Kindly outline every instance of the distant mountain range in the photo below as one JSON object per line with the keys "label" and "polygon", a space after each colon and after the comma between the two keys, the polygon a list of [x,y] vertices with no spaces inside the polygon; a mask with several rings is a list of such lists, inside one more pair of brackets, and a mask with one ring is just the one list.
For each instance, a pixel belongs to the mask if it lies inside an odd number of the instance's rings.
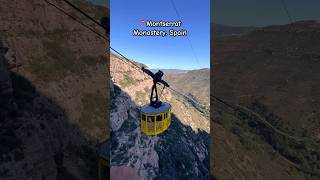
{"label": "distant mountain range", "polygon": [[256,29],[257,29],[257,27],[251,26],[233,26],[218,24],[213,23],[212,22],[211,27],[213,30],[214,36],[221,36],[239,34],[247,33]]}
{"label": "distant mountain range", "polygon": [[184,73],[188,72],[188,70],[174,69],[150,69],[151,71],[155,73],[156,72],[159,70],[160,70],[165,74],[171,74]]}

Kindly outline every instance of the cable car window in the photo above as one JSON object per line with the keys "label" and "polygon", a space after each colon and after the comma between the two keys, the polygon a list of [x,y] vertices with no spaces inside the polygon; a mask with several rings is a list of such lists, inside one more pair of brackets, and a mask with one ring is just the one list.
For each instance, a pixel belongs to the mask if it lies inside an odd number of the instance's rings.
{"label": "cable car window", "polygon": [[154,116],[148,116],[148,122],[154,122]]}
{"label": "cable car window", "polygon": [[156,121],[162,121],[162,115],[158,115],[156,119]]}
{"label": "cable car window", "polygon": [[145,121],[146,119],[146,115],[144,114],[142,114],[142,120]]}

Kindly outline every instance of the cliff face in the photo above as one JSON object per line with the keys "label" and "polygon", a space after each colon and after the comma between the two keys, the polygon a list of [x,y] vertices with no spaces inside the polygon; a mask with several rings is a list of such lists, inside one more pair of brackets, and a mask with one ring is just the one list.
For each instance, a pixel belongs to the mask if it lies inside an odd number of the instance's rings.
{"label": "cliff face", "polygon": [[165,178],[170,179],[193,178],[202,179],[208,179],[209,167],[209,137],[208,130],[209,132],[208,118],[182,99],[164,89],[162,99],[171,103],[173,107],[172,123],[167,131],[157,136],[146,136],[140,132],[139,111],[139,107],[143,104],[148,103],[149,93],[152,83],[150,79],[140,71],[132,66],[124,62],[117,57],[112,55],[111,60],[111,115],[110,119],[111,127],[117,127],[112,129],[111,136],[111,166],[116,167],[131,166],[142,179],[161,179]]}
{"label": "cliff face", "polygon": [[[0,179],[16,179],[67,179],[71,178],[76,179],[92,179],[95,175],[95,163],[96,159],[95,154],[94,145],[89,143],[83,136],[81,132],[72,126],[69,119],[64,110],[51,99],[42,94],[34,87],[30,81],[15,73],[1,67],[0,74],[6,73],[8,76],[1,76],[1,83],[0,97],[1,101],[0,116],[0,144],[1,148],[0,153]],[[1,64],[6,60],[1,53],[0,58]],[[4,83],[6,88],[3,88]]]}
{"label": "cliff face", "polygon": [[[108,71],[106,57],[106,42],[95,35],[90,31],[45,2],[37,0],[24,0],[20,1],[7,1],[2,3],[0,12],[1,14],[1,22],[0,29],[5,45],[10,48],[8,55],[9,62],[22,65],[17,69],[17,73],[25,77],[32,82],[39,91],[55,100],[65,110],[73,124],[77,126],[89,137],[96,141],[100,141],[106,138],[107,130],[106,120],[107,114],[105,108],[107,106],[106,102],[108,85],[107,80]],[[108,10],[99,8],[85,3],[81,0],[74,1],[74,3],[81,7],[86,7],[85,11],[94,17],[99,21],[104,13],[105,17]],[[51,1],[72,15],[76,17],[85,23],[97,29],[102,34],[106,33],[100,29],[94,26],[93,23],[86,19],[63,2],[59,2]]]}
{"label": "cliff face", "polygon": [[[35,0],[21,0],[17,1],[2,1],[0,9],[0,37],[4,47],[9,48],[4,58],[3,48],[1,49],[0,72],[0,94],[1,98],[0,119],[0,179],[94,179],[96,174],[96,145],[108,138],[107,107],[106,100],[108,96],[108,71],[106,57],[106,42],[98,38],[86,29],[43,1]],[[94,25],[82,17],[61,1],[56,4],[93,27]],[[97,20],[105,13],[103,9],[91,5],[86,11],[91,13]],[[74,2],[81,6],[89,7],[85,2],[79,0]],[[11,64],[17,64],[22,66],[9,70]],[[96,28],[100,33],[106,33]]]}

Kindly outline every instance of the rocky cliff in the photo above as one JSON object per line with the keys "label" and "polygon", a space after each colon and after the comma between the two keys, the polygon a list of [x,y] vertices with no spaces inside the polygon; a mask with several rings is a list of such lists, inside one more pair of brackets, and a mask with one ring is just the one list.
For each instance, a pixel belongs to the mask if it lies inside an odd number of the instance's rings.
{"label": "rocky cliff", "polygon": [[162,99],[172,104],[173,108],[172,123],[167,131],[157,136],[147,136],[141,133],[139,125],[139,107],[143,104],[148,103],[148,100],[152,81],[138,69],[120,59],[119,57],[112,55],[110,67],[111,71],[111,111],[110,124],[113,128],[111,134],[111,166],[116,167],[132,167],[141,179],[181,179],[185,178],[194,179],[209,179],[209,121],[207,115],[200,112],[186,101],[180,97],[166,90],[163,91]]}
{"label": "rocky cliff", "polygon": [[[31,82],[22,76],[1,67],[0,74],[5,76],[1,76],[1,86],[0,97],[1,101],[0,116],[0,144],[1,148],[0,153],[0,178],[4,180],[8,179],[90,179],[94,179],[95,175],[96,161],[95,145],[89,142],[77,128],[70,124],[70,120],[64,110],[55,101],[39,92]],[[6,60],[3,54],[0,54],[1,65]]]}
{"label": "rocky cliff", "polygon": [[[11,63],[22,64],[16,72],[32,82],[39,91],[55,100],[60,105],[64,108],[73,124],[79,127],[87,136],[100,141],[105,138],[107,128],[105,119],[107,115],[105,111],[108,85],[107,80],[108,69],[106,58],[106,42],[78,23],[48,4],[44,1],[34,0],[23,0],[21,1],[7,1],[2,4],[1,9],[1,24],[0,29],[2,38],[4,42],[10,49],[8,53],[8,59]],[[87,7],[85,11],[100,21],[102,15],[107,13],[106,9],[95,8],[95,6],[88,4],[81,0],[74,0],[73,2],[81,8]],[[63,9],[83,22],[90,25],[103,35],[105,32],[97,27],[90,21],[85,18],[64,3],[59,1],[51,1]]]}
{"label": "rocky cliff", "polygon": [[[18,1],[2,1],[0,8],[0,36],[4,47],[9,49],[3,58],[5,50],[1,50],[0,74],[1,88],[1,115],[0,124],[1,128],[0,173],[0,179],[94,179],[96,175],[96,145],[108,138],[107,107],[106,100],[108,96],[108,71],[106,57],[106,42],[100,39],[85,28],[45,2],[38,0],[20,0]],[[106,9],[88,4],[84,1],[73,0],[80,7],[86,7],[85,11],[98,20],[107,13]],[[105,33],[61,1],[51,1],[63,9],[99,31]],[[19,65],[19,67],[9,70],[11,65]]]}

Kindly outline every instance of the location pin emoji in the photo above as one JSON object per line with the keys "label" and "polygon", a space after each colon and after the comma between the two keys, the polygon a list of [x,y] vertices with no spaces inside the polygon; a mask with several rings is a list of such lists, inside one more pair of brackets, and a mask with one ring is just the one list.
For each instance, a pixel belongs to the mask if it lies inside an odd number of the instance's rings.
{"label": "location pin emoji", "polygon": [[144,19],[141,19],[140,22],[141,25],[144,25],[145,23]]}

